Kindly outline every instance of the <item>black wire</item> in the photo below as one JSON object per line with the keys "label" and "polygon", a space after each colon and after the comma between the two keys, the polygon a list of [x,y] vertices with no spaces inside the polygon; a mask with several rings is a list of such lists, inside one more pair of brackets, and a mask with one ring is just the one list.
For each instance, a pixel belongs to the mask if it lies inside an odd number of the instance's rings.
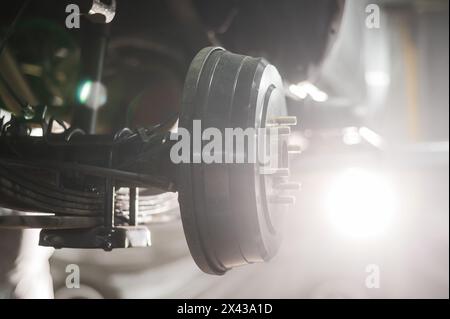
{"label": "black wire", "polygon": [[20,19],[23,13],[28,5],[30,1],[31,0],[25,0],[22,5],[12,22],[9,26],[3,39],[0,43],[0,57],[5,47],[8,40],[13,33],[15,29],[17,23]]}
{"label": "black wire", "polygon": [[[179,115],[179,113],[174,113],[169,117],[161,122],[150,127],[145,127],[145,128],[150,136],[150,138],[157,132],[162,128],[172,122],[174,122],[178,119]],[[114,139],[113,144],[121,144],[125,142],[128,142],[140,136],[139,135],[138,133],[133,133],[121,139],[115,136]],[[122,131],[117,132],[119,133]],[[117,133],[115,134],[118,135]]]}

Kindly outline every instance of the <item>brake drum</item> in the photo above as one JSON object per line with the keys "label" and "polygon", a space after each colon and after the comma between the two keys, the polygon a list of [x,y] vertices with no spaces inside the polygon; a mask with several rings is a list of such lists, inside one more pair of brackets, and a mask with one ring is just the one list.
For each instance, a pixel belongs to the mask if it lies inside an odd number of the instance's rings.
{"label": "brake drum", "polygon": [[[274,256],[280,245],[282,221],[288,204],[293,204],[293,197],[287,196],[286,192],[298,188],[297,184],[289,182],[288,154],[290,149],[288,144],[289,126],[295,124],[295,117],[286,116],[286,107],[281,77],[275,67],[267,63],[264,59],[235,54],[218,47],[202,49],[192,61],[185,82],[179,126],[190,131],[190,163],[182,163],[178,165],[177,178],[181,216],[186,239],[191,253],[196,263],[204,272],[219,275],[234,267],[251,263],[267,261]],[[225,136],[225,128],[255,128],[256,136],[262,132],[269,132],[266,145],[275,139],[278,167],[270,167],[258,161],[243,163],[192,163],[194,127],[193,120],[200,120],[202,129],[211,127],[216,128]]]}

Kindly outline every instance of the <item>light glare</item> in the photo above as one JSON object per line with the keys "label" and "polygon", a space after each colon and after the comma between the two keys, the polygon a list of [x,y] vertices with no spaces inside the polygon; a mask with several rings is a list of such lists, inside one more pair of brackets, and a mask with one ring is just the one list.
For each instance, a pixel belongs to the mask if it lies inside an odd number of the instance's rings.
{"label": "light glare", "polygon": [[390,77],[388,73],[381,71],[369,71],[365,73],[365,80],[367,84],[368,85],[374,87],[387,87],[390,83]]}
{"label": "light glare", "polygon": [[393,216],[395,209],[395,197],[391,186],[386,179],[381,176],[370,173],[362,169],[357,168],[353,168],[346,171],[336,178],[331,187],[325,199],[325,207],[332,225],[341,233],[350,237],[370,237],[381,234],[392,222]]}
{"label": "light glare", "polygon": [[92,82],[91,81],[87,81],[82,84],[79,95],[79,100],[81,103],[85,103],[87,100],[90,94],[92,86]]}
{"label": "light glare", "polygon": [[296,96],[301,99],[304,99],[309,95],[314,101],[319,102],[324,102],[328,100],[328,95],[313,84],[307,81],[302,81],[304,82],[298,82],[300,83],[290,85],[289,88],[290,92]]}

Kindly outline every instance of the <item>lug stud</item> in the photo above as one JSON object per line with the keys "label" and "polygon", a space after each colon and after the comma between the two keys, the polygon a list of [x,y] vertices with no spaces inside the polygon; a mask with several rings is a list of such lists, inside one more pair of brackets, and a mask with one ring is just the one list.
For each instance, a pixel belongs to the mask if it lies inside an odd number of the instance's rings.
{"label": "lug stud", "polygon": [[269,120],[269,124],[276,125],[295,125],[297,124],[297,120],[296,116],[280,116]]}
{"label": "lug stud", "polygon": [[291,182],[281,182],[274,185],[274,188],[278,190],[289,190],[296,191],[300,190],[301,186],[299,183]]}
{"label": "lug stud", "polygon": [[274,196],[269,199],[270,203],[274,204],[291,205],[295,204],[295,197],[291,196]]}
{"label": "lug stud", "polygon": [[285,177],[289,176],[289,169],[287,168],[273,168],[267,167],[269,168],[261,168],[259,172],[262,175],[269,175],[279,177]]}
{"label": "lug stud", "polygon": [[290,135],[291,131],[290,127],[286,126],[279,126],[277,127],[270,127],[270,135],[272,136],[289,135]]}
{"label": "lug stud", "polygon": [[287,149],[289,154],[300,154],[302,151],[302,149],[300,145],[293,144],[289,144]]}

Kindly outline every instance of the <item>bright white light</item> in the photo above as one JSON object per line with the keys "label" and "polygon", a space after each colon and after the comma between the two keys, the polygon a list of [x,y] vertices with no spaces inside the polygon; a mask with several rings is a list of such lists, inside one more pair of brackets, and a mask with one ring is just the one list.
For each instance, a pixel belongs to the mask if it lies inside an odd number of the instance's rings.
{"label": "bright white light", "polygon": [[309,95],[314,101],[319,102],[323,102],[327,100],[328,99],[328,95],[324,92],[322,91],[313,84],[307,81],[302,81],[304,82],[300,82],[297,84],[293,84],[289,86],[289,88],[290,92],[296,96],[301,99],[304,99]]}
{"label": "bright white light", "polygon": [[39,137],[43,136],[43,129],[40,127],[35,127],[31,129],[30,136]]}
{"label": "bright white light", "polygon": [[316,90],[318,91],[313,91],[309,93],[312,99],[317,102],[324,102],[328,100],[328,94],[320,90]]}
{"label": "bright white light", "polygon": [[301,84],[304,82],[301,82],[297,84],[291,84],[289,87],[290,92],[296,96],[301,99],[305,99],[307,96],[308,95],[307,90],[306,90],[304,85]]}
{"label": "bright white light", "polygon": [[344,144],[349,145],[355,145],[361,143],[362,139],[358,131],[358,128],[354,127],[348,127],[343,130],[343,140]]}
{"label": "bright white light", "polygon": [[367,85],[375,87],[385,87],[389,85],[390,81],[390,77],[388,73],[381,71],[367,71],[365,74],[365,80],[367,84]]}
{"label": "bright white light", "polygon": [[91,92],[92,86],[92,82],[90,81],[86,81],[82,86],[80,90],[79,96],[79,100],[83,103],[88,99]]}
{"label": "bright white light", "polygon": [[344,172],[333,181],[330,189],[325,199],[325,208],[332,224],[339,232],[349,237],[358,238],[363,238],[372,237],[381,234],[389,227],[392,222],[395,210],[396,210],[395,195],[392,187],[386,179],[379,175],[373,174],[358,168],[353,168]]}
{"label": "bright white light", "polygon": [[93,82],[88,80],[82,83],[78,90],[78,101],[83,104],[93,109],[97,109],[105,104],[107,100],[107,92],[106,88],[104,84],[100,82]]}
{"label": "bright white light", "polygon": [[385,144],[382,137],[380,135],[366,127],[360,127],[359,132],[360,136],[373,146],[378,148],[382,148],[386,145]]}
{"label": "bright white light", "polygon": [[0,121],[3,117],[3,123],[6,123],[11,120],[12,113],[11,115],[11,113],[0,108]]}

